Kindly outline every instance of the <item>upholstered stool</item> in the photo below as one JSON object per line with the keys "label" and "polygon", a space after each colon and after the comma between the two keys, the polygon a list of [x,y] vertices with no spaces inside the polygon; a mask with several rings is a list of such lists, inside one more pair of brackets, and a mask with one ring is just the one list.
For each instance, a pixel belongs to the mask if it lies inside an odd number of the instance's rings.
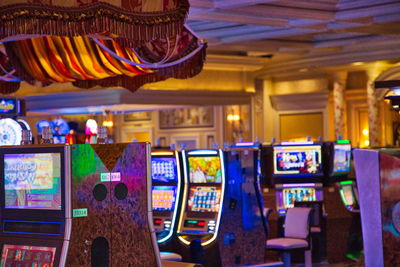
{"label": "upholstered stool", "polygon": [[182,256],[176,253],[168,252],[160,252],[160,254],[161,260],[166,261],[175,261],[179,262],[182,261]]}
{"label": "upholstered stool", "polygon": [[305,250],[304,258],[305,256],[305,267],[309,267],[312,266],[311,251],[311,246],[309,236],[309,219],[311,208],[306,208],[296,207],[288,209],[286,214],[285,221],[285,233],[284,237],[280,238],[271,239],[267,241],[266,245],[267,249],[278,250],[282,252],[282,258],[285,267],[291,266],[291,256],[290,252],[294,250]]}

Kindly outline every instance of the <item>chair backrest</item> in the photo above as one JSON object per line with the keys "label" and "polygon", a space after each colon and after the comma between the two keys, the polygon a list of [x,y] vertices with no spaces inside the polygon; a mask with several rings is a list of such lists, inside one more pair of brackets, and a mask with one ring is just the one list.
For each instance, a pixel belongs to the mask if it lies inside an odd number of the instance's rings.
{"label": "chair backrest", "polygon": [[310,222],[310,226],[313,227],[321,227],[322,223],[323,213],[323,201],[296,201],[294,204],[295,207],[308,207],[312,209],[311,213]]}
{"label": "chair backrest", "polygon": [[285,219],[285,237],[294,238],[306,239],[308,238],[309,230],[309,220],[311,209],[312,208],[300,207],[295,207],[293,208],[289,208],[287,211]]}

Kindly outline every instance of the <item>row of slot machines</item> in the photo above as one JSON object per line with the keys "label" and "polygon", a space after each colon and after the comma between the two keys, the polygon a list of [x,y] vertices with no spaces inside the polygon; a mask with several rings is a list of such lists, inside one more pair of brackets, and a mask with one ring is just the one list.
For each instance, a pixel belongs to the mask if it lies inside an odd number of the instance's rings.
{"label": "row of slot machines", "polygon": [[[350,142],[343,140],[335,142],[320,143],[308,142],[285,142],[273,145],[263,145],[255,143],[238,143],[225,151],[217,150],[167,151],[152,151],[152,187],[154,223],[160,247],[166,249],[173,250],[172,246],[190,246],[194,240],[200,240],[201,245],[206,248],[218,237],[218,229],[221,225],[221,216],[224,212],[223,207],[224,195],[233,188],[232,181],[228,183],[228,176],[234,176],[233,165],[228,166],[230,160],[228,154],[234,150],[252,151],[255,155],[249,164],[253,176],[255,197],[261,211],[265,207],[271,207],[271,203],[263,202],[261,187],[272,187],[276,195],[276,208],[279,219],[278,226],[282,227],[286,209],[295,206],[296,202],[320,202],[325,216],[324,189],[333,184],[338,190],[334,205],[358,216],[359,211],[357,187],[355,179],[349,177],[351,169],[351,156],[352,150]],[[326,227],[322,227],[322,235],[326,235],[325,231]],[[241,158],[240,164],[244,164],[245,158]],[[268,223],[262,218],[264,227]],[[320,260],[327,255],[319,255]],[[325,236],[322,241],[326,243]],[[326,253],[326,248],[322,254]]]}
{"label": "row of slot machines", "polygon": [[183,256],[184,261],[205,264],[209,266],[234,266],[242,264],[258,263],[263,262],[266,236],[263,214],[263,207],[260,201],[261,193],[259,183],[259,160],[260,144],[254,143],[249,143],[244,146],[240,144],[223,150],[217,149],[184,150],[180,151],[168,150],[152,150],[152,198],[153,220],[160,249],[178,253]]}
{"label": "row of slot machines", "polygon": [[283,142],[279,144],[265,147],[262,157],[263,162],[262,169],[265,184],[269,187],[274,187],[277,192],[277,210],[280,215],[284,215],[286,209],[294,206],[295,201],[323,201],[323,187],[335,183],[339,186],[340,194],[344,204],[349,211],[358,212],[359,210],[357,190],[354,176],[350,176],[351,169],[351,158],[352,148],[350,142],[346,140],[339,140],[335,142],[317,143],[311,141],[299,142]]}
{"label": "row of slot machines", "polygon": [[357,260],[362,254],[362,247],[361,228],[359,214],[359,206],[357,185],[352,164],[352,148],[350,142],[346,140],[336,140],[338,141],[319,143],[310,141],[292,142],[285,142],[263,147],[261,161],[264,183],[267,189],[275,194],[275,199],[277,215],[272,219],[276,218],[276,235],[282,234],[286,209],[296,206],[308,206],[313,208],[315,212],[312,218],[312,231],[311,236],[313,240],[313,261],[318,262],[327,261],[331,263],[340,262],[349,258]]}
{"label": "row of slot machines", "polygon": [[0,151],[0,191],[0,245],[1,253],[0,266],[9,267],[38,266],[42,267],[65,266],[161,266],[161,261],[152,224],[151,205],[151,192],[150,157],[150,143],[131,143],[130,144],[34,145],[2,147]]}
{"label": "row of slot machines", "polygon": [[[184,261],[205,263],[211,266],[231,266],[263,262],[266,232],[260,181],[265,163],[260,155],[269,148],[256,143],[239,143],[226,150],[153,151],[150,157],[150,145],[143,143],[126,144],[106,144],[26,146],[3,147],[0,152],[0,175],[5,178],[0,180],[0,204],[1,226],[0,230],[1,266],[127,266],[160,266],[158,247],[181,254]],[[283,156],[282,145],[276,145],[276,167],[280,171],[301,167],[299,162],[322,162],[317,149],[313,152],[293,152],[293,147],[300,149],[304,144],[288,145],[292,151]],[[282,203],[289,205],[299,197],[313,200],[318,198],[318,187],[306,185],[285,186],[282,182]],[[320,169],[307,163],[302,166],[311,166],[310,172]],[[280,164],[281,159],[295,164]],[[287,178],[296,179],[292,172]]]}
{"label": "row of slot machines", "polygon": [[[166,151],[153,152],[150,156],[150,143],[130,143],[126,144],[32,145],[3,147],[0,151],[0,209],[0,247],[1,253],[0,266],[40,266],[44,267],[61,266],[161,266],[158,242],[167,244],[172,230],[183,247],[178,251],[186,261],[206,263],[210,266],[231,266],[243,264],[262,262],[264,258],[265,233],[262,218],[262,210],[258,201],[257,182],[253,168],[259,150],[250,148],[227,151],[218,150]],[[184,209],[176,208],[183,203]]]}

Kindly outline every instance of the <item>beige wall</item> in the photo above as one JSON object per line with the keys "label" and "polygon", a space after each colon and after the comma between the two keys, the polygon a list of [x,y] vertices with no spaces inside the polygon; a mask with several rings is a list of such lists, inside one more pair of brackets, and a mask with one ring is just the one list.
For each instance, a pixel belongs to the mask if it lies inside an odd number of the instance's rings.
{"label": "beige wall", "polygon": [[317,113],[289,114],[282,114],[279,116],[280,130],[280,141],[300,140],[304,140],[305,137],[310,137],[311,140],[318,141],[319,137],[322,137],[324,133],[323,128],[323,115],[321,111]]}

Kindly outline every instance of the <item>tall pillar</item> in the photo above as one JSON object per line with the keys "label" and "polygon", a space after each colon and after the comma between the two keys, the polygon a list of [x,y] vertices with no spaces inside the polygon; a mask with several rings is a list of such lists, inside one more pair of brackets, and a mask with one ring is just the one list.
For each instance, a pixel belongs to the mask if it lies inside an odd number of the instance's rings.
{"label": "tall pillar", "polygon": [[379,105],[374,84],[375,81],[384,68],[384,66],[376,65],[367,71],[367,96],[368,112],[369,134],[370,147],[377,147],[382,145],[381,139],[381,130],[379,118]]}
{"label": "tall pillar", "polygon": [[378,123],[379,114],[378,103],[375,92],[374,81],[373,79],[369,79],[367,85],[367,92],[368,112],[369,134],[370,147],[374,147],[379,146],[380,142],[379,141],[379,121]]}
{"label": "tall pillar", "polygon": [[272,79],[266,79],[264,80],[263,81],[263,104],[264,120],[263,124],[264,128],[264,141],[269,142],[274,138],[280,139],[277,135],[278,131],[277,127],[277,123],[276,121],[278,116],[276,111],[272,105],[270,97],[273,95],[273,83]]}
{"label": "tall pillar", "polygon": [[347,77],[347,72],[336,72],[334,78],[333,91],[334,111],[334,115],[335,137],[338,138],[339,136],[343,138],[347,137],[346,119],[345,112],[346,107],[345,104],[344,93]]}

